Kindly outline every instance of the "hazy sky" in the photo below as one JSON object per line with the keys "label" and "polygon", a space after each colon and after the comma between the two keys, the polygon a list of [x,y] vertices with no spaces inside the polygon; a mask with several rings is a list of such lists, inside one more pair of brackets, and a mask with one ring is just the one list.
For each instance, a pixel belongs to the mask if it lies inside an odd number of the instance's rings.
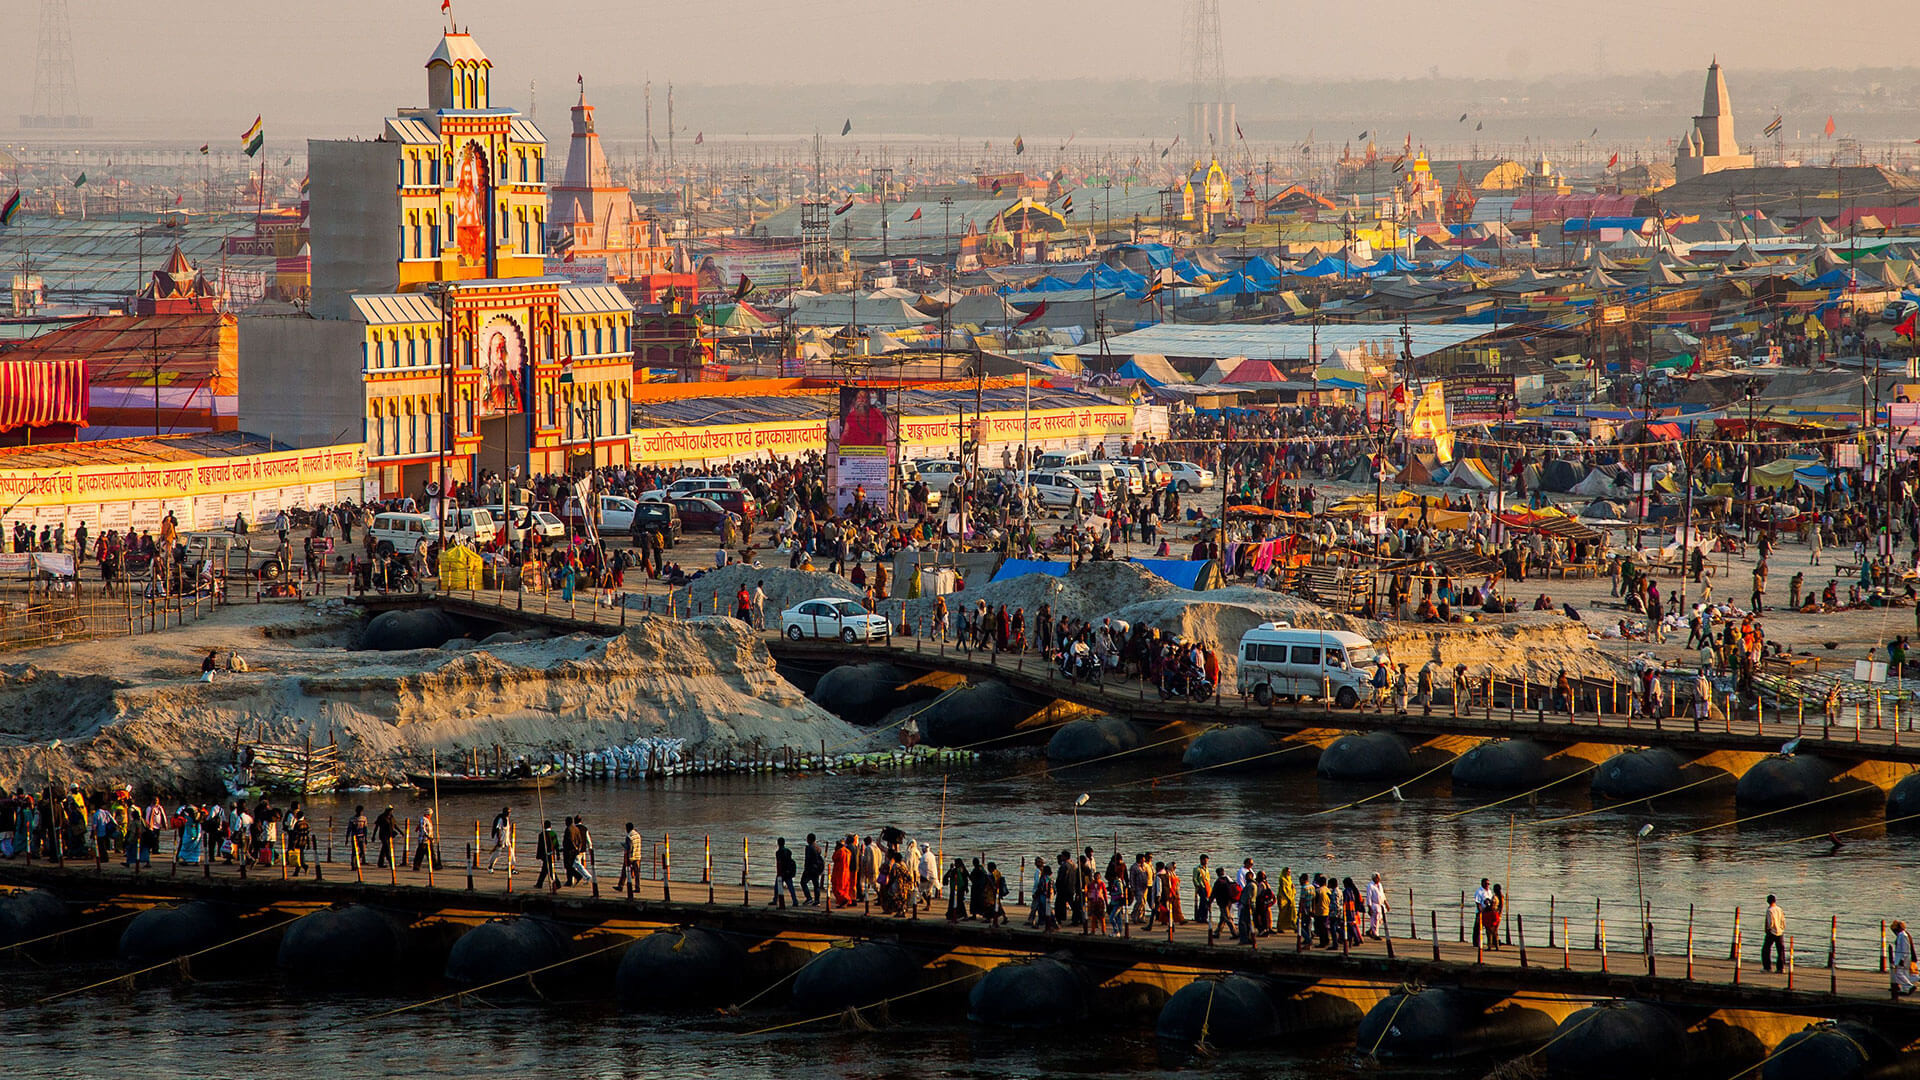
{"label": "hazy sky", "polygon": [[[455,0],[454,13],[490,54],[508,103],[523,107],[528,81],[538,81],[543,108],[561,106],[579,72],[593,85],[662,83],[889,82],[918,79],[1112,77],[1181,80],[1179,0],[1105,0],[1084,4],[999,0],[696,0],[665,4],[628,0]],[[1888,0],[1841,0],[1820,4],[1764,0],[1612,0],[1602,3],[1388,0],[1309,5],[1263,0],[1220,0],[1229,77],[1473,76],[1546,77],[1553,72],[1698,71],[1715,52],[1731,74],[1741,69],[1899,65],[1910,62],[1909,5]],[[438,0],[167,0],[69,0],[82,109],[105,121],[114,116],[236,136],[258,111],[298,129],[372,133],[392,106],[424,103],[421,66],[442,24]],[[26,109],[33,95],[37,3],[10,0],[9,32],[0,41],[0,86],[9,114]]]}

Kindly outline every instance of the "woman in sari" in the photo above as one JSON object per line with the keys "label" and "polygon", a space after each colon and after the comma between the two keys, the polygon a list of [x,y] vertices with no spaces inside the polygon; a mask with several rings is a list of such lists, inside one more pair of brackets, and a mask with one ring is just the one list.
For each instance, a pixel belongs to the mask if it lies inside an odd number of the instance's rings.
{"label": "woman in sari", "polygon": [[195,865],[200,862],[202,841],[202,835],[198,812],[192,805],[184,805],[177,811],[176,818],[179,822],[179,834],[176,852],[176,861],[188,865]]}
{"label": "woman in sari", "polygon": [[1277,880],[1279,884],[1275,910],[1274,922],[1276,930],[1283,933],[1298,931],[1298,912],[1296,887],[1289,868],[1283,868]]}

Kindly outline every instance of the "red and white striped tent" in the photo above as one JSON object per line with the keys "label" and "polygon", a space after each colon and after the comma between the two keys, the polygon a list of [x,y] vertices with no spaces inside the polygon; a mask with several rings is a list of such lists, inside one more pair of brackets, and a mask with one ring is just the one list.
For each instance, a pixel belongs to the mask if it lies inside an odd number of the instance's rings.
{"label": "red and white striped tent", "polygon": [[88,426],[89,391],[85,361],[80,359],[8,361],[0,358],[0,433],[20,428],[60,425]]}

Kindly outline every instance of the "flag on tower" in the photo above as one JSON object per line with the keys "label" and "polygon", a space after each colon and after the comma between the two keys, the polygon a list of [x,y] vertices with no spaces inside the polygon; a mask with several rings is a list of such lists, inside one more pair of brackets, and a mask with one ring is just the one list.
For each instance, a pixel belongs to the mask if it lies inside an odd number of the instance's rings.
{"label": "flag on tower", "polygon": [[262,116],[257,116],[256,119],[240,138],[245,154],[250,157],[256,155],[263,145],[264,137]]}
{"label": "flag on tower", "polygon": [[16,188],[11,195],[0,207],[0,226],[10,225],[17,213],[22,200],[22,193],[20,189]]}
{"label": "flag on tower", "polygon": [[737,302],[745,299],[753,290],[754,284],[748,276],[742,272],[732,298]]}
{"label": "flag on tower", "polygon": [[309,194],[310,188],[310,173],[302,178],[299,185],[299,192],[303,197]]}
{"label": "flag on tower", "polygon": [[203,144],[199,149],[199,154],[206,155],[210,153],[210,144]]}
{"label": "flag on tower", "polygon": [[1834,117],[1830,115],[1827,119],[1824,128],[1824,133],[1827,137],[1831,137],[1835,134],[1836,128]]}
{"label": "flag on tower", "polygon": [[997,197],[1002,194],[1003,188],[1003,182],[996,178],[993,182],[991,188],[991,194]]}
{"label": "flag on tower", "polygon": [[1763,129],[1763,137],[1771,138],[1776,135],[1781,131],[1783,122],[1783,117],[1777,114],[1775,118]]}
{"label": "flag on tower", "polygon": [[1049,306],[1046,301],[1041,301],[1024,317],[1016,323],[1016,327],[1024,327],[1036,321],[1045,315]]}
{"label": "flag on tower", "polygon": [[76,188],[82,187],[87,183],[88,179],[87,175],[83,170],[73,182],[73,186]]}
{"label": "flag on tower", "polygon": [[450,14],[451,10],[451,0],[442,0],[440,7],[443,14]]}
{"label": "flag on tower", "polygon": [[922,208],[916,208],[912,215],[906,220],[911,221],[917,221],[922,219]]}
{"label": "flag on tower", "polygon": [[1019,155],[1024,153],[1024,141],[1022,136],[1017,135],[1013,143],[1014,152]]}
{"label": "flag on tower", "polygon": [[1610,158],[1606,168],[1611,169],[1617,166],[1619,160],[1619,156],[1618,152],[1614,152],[1610,157]]}
{"label": "flag on tower", "polygon": [[849,117],[845,122],[841,134],[843,137],[849,134],[851,130],[851,121]]}
{"label": "flag on tower", "polygon": [[1063,215],[1072,215],[1074,211],[1073,197],[1069,193],[1059,205]]}
{"label": "flag on tower", "polygon": [[695,145],[700,145],[704,143],[704,131],[697,133],[694,141]]}
{"label": "flag on tower", "polygon": [[1405,166],[1407,158],[1407,154],[1402,154],[1397,156],[1392,165],[1392,173],[1399,173]]}
{"label": "flag on tower", "polygon": [[851,197],[843,204],[834,210],[834,216],[842,216],[853,208],[855,200]]}

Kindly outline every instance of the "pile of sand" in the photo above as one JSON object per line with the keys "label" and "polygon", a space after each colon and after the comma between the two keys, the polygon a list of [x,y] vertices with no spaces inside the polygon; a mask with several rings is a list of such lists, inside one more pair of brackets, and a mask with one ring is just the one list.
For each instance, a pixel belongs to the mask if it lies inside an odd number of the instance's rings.
{"label": "pile of sand", "polygon": [[[128,664],[129,678],[116,681],[43,667],[16,668],[0,680],[0,716],[38,715],[31,729],[15,721],[5,731],[19,743],[0,746],[0,786],[38,785],[50,779],[98,785],[117,780],[171,791],[200,790],[214,783],[238,736],[272,742],[337,739],[348,782],[383,782],[426,765],[430,749],[452,758],[475,746],[531,755],[626,744],[648,737],[672,737],[711,755],[746,748],[810,747],[859,738],[857,730],[823,711],[777,674],[761,639],[731,619],[640,617],[615,638],[575,635],[447,652],[439,649],[378,653],[267,644],[257,635],[247,657],[253,670],[199,681],[196,646],[150,638],[117,641],[130,654],[151,643],[168,654],[165,674]],[[60,685],[72,686],[70,705],[61,711],[44,707]],[[200,638],[231,641],[211,626]]]}
{"label": "pile of sand", "polygon": [[[810,599],[832,597],[860,600],[865,593],[842,576],[832,573],[791,569],[784,567],[755,567],[744,564],[733,564],[728,567],[710,570],[688,585],[673,592],[674,609],[682,614],[692,611],[711,614],[717,597],[720,612],[729,615],[734,611],[738,589],[745,587],[751,595],[758,584],[767,594],[766,615],[769,625],[776,621],[779,613]],[[644,602],[638,597],[628,597],[630,607]]]}

